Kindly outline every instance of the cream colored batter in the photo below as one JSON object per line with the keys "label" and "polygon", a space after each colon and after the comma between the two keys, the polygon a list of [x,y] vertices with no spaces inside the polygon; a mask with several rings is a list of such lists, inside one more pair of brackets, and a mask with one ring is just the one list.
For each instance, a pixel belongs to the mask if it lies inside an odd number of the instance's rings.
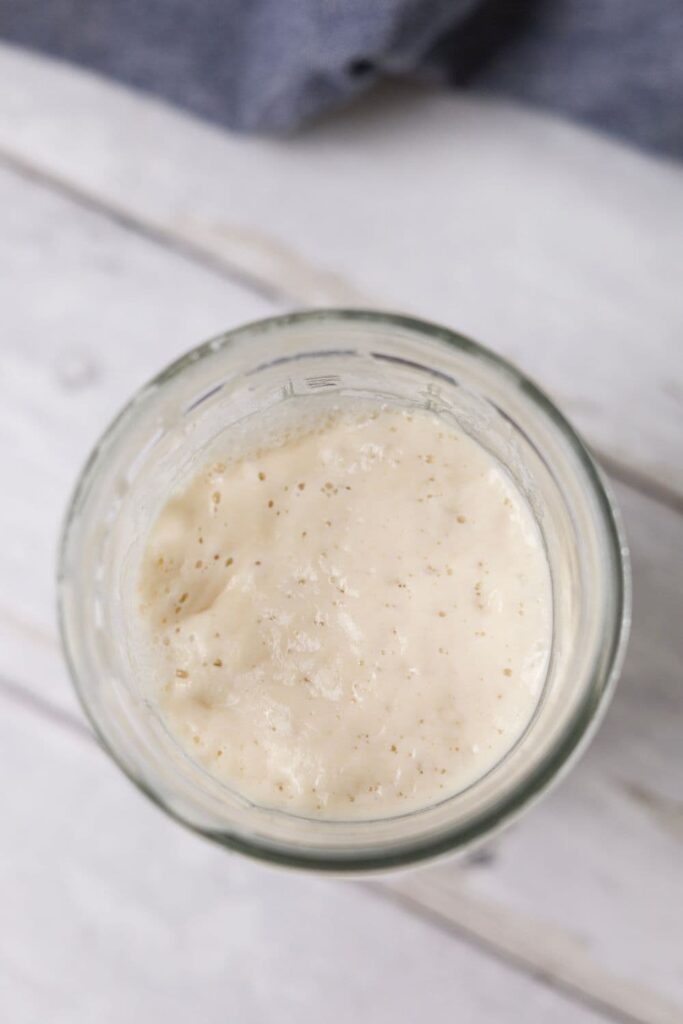
{"label": "cream colored batter", "polygon": [[163,507],[147,541],[138,577],[142,635],[158,710],[171,734],[208,773],[257,803],[311,816],[347,818],[387,817],[432,804],[474,783],[500,761],[524,731],[541,695],[551,642],[552,610],[549,572],[540,533],[528,504],[499,463],[463,432],[433,414],[375,407],[375,411],[334,411],[263,450],[209,464]]}

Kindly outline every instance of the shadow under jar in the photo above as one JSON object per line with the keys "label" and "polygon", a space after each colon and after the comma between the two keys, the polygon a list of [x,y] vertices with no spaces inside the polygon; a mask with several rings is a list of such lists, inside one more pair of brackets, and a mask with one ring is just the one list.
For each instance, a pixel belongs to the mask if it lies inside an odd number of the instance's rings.
{"label": "shadow under jar", "polygon": [[[444,328],[405,317],[355,310],[321,310],[272,318],[230,332],[186,354],[138,392],[105,433],[84,468],[69,509],[62,540],[58,580],[62,638],[79,698],[105,749],[140,788],[177,820],[223,845],[279,864],[340,872],[386,869],[457,850],[485,837],[528,806],[563,771],[591,735],[607,703],[621,664],[629,625],[628,559],[616,511],[601,475],[580,439],[547,397],[513,367],[475,343]],[[348,821],[306,817],[255,805],[208,774],[184,752],[165,727],[132,655],[129,616],[141,551],[163,498],[168,497],[239,423],[255,422],[275,407],[330,400],[330,395],[431,411],[454,422],[503,465],[531,506],[543,539],[552,579],[553,635],[547,675],[538,707],[519,741],[495,767],[468,788],[433,805],[392,817]]]}

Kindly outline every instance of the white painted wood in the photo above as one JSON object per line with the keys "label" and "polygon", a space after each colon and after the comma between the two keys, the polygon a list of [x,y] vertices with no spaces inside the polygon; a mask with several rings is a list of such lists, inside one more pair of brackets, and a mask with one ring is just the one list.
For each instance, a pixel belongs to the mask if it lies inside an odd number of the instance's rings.
{"label": "white painted wood", "polygon": [[[681,956],[683,936],[679,910],[683,886],[680,849],[682,836],[680,794],[683,777],[683,757],[680,745],[683,693],[680,687],[681,641],[674,642],[681,615],[683,519],[621,488],[619,495],[630,527],[636,577],[636,618],[631,654],[614,705],[588,756],[561,787],[493,846],[491,862],[445,865],[400,876],[389,884],[420,907],[428,909],[500,953],[601,1004],[618,1010],[627,1019],[663,1024],[683,1019]],[[46,661],[51,678],[64,679],[57,649]],[[105,794],[98,795],[101,814],[119,815]],[[80,758],[78,741],[66,741],[75,758]],[[128,823],[120,832],[133,841]]]}
{"label": "white painted wood", "polygon": [[0,787],[0,812],[4,837],[0,853],[0,895],[3,923],[0,933],[0,985],[3,1019],[18,1024],[116,1024],[147,1021],[258,1024],[309,1024],[371,1021],[375,1024],[395,1024],[505,1021],[514,1024],[596,1024],[601,1018],[459,940],[451,938],[354,884],[276,872],[219,849],[172,824],[135,792],[90,741],[79,738],[0,698],[0,745],[3,766],[15,783]]}
{"label": "white painted wood", "polygon": [[596,446],[683,494],[683,362],[679,344],[683,321],[683,293],[678,285],[683,258],[683,169],[643,155],[577,127],[486,99],[403,90],[387,91],[293,140],[273,141],[230,136],[153,101],[78,71],[2,46],[0,58],[0,149],[9,160],[19,161],[168,238],[191,246],[198,254],[245,273],[297,303],[368,303],[401,308],[456,326],[516,360],[552,392]]}
{"label": "white painted wood", "polygon": [[[0,208],[3,212],[3,229],[0,233],[0,306],[3,324],[0,346],[0,463],[4,480],[16,481],[14,487],[4,487],[0,504],[0,527],[6,540],[0,547],[0,672],[28,681],[44,696],[71,703],[70,688],[56,687],[47,664],[54,664],[55,639],[53,593],[56,541],[67,499],[81,465],[106,424],[135,388],[187,348],[229,326],[274,312],[272,303],[151,243],[43,188],[6,171],[0,171]],[[52,661],[43,661],[47,650]]]}
{"label": "white painted wood", "polygon": [[683,518],[626,489],[617,488],[632,546],[634,577],[634,626],[624,671],[614,702],[598,735],[582,762],[559,788],[491,848],[492,861],[467,868],[457,864],[439,866],[397,881],[396,887],[409,898],[500,951],[633,1017],[662,1024],[683,1020],[683,750],[681,735],[683,714]]}

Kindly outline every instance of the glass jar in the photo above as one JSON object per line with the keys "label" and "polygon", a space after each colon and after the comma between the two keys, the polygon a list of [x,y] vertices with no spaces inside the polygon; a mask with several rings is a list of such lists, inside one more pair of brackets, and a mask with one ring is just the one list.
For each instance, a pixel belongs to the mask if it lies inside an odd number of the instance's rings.
{"label": "glass jar", "polygon": [[[507,822],[541,794],[583,748],[606,706],[622,661],[629,623],[628,557],[616,510],[601,474],[580,439],[547,397],[530,381],[498,356],[450,330],[405,317],[367,311],[321,310],[272,318],[234,330],[193,350],[159,374],[134,396],[98,443],[78,482],[64,528],[59,567],[60,621],[65,652],[80,700],[106,750],[138,787],[176,819],[225,846],[280,864],[336,871],[385,869],[462,848]],[[313,402],[332,393],[430,409],[454,420],[507,468],[533,509],[545,542],[553,588],[553,641],[547,677],[539,705],[523,736],[500,763],[467,789],[432,806],[391,818],[341,821],[313,819],[254,805],[213,778],[178,746],[164,726],[132,664],[125,608],[132,598],[140,551],[159,505],[221,433],[250,416],[252,422],[277,403]]]}

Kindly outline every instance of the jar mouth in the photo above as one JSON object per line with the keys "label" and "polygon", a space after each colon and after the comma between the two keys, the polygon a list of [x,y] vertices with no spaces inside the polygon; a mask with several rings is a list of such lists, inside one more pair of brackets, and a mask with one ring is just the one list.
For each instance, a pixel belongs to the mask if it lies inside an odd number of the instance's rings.
{"label": "jar mouth", "polygon": [[[563,774],[594,733],[607,706],[622,664],[630,625],[630,579],[628,555],[619,514],[600,470],[574,429],[544,392],[506,360],[461,334],[412,317],[360,309],[321,309],[272,317],[229,331],[195,348],[165,368],[134,395],[100,439],[82,471],[69,506],[60,542],[58,576],[59,623],[66,659],[82,708],[107,752],[142,792],[178,822],[231,849],[280,865],[341,873],[386,870],[437,857],[475,842],[501,827],[541,795],[551,782]],[[527,407],[537,427],[551,430],[557,450],[568,453],[575,492],[582,493],[590,508],[600,554],[598,572],[609,600],[609,614],[571,719],[567,721],[548,750],[524,774],[523,783],[461,821],[422,834],[418,831],[402,841],[376,847],[360,838],[353,850],[313,842],[304,845],[275,840],[260,829],[253,834],[226,826],[215,827],[209,818],[193,819],[131,763],[93,695],[93,667],[98,667],[90,638],[77,636],[80,616],[75,614],[84,595],[77,579],[83,572],[78,546],[91,520],[100,477],[107,470],[112,452],[120,446],[137,418],[160,394],[208,360],[217,360],[239,350],[242,361],[234,376],[245,379],[282,362],[331,354],[310,348],[298,354],[295,350],[260,361],[244,353],[255,337],[272,347],[280,336],[300,330],[318,329],[323,339],[327,330],[341,330],[344,337],[388,330],[409,341],[428,345],[426,364],[411,359],[409,351],[384,352],[368,350],[371,356],[414,367],[450,382],[463,378],[463,368],[449,365],[450,359],[466,359],[468,374],[480,367],[482,380],[465,381],[523,433],[518,421],[498,398],[514,395],[517,408]],[[377,819],[357,822],[315,819],[315,825],[331,838],[345,828],[377,824]],[[194,399],[194,407],[213,398],[223,385],[215,383]],[[441,801],[440,807],[446,807],[462,793]],[[279,812],[295,820],[312,821],[286,812]],[[421,809],[399,817],[412,818],[422,813]],[[354,356],[355,348],[335,354]],[[496,394],[489,393],[495,381]]]}

